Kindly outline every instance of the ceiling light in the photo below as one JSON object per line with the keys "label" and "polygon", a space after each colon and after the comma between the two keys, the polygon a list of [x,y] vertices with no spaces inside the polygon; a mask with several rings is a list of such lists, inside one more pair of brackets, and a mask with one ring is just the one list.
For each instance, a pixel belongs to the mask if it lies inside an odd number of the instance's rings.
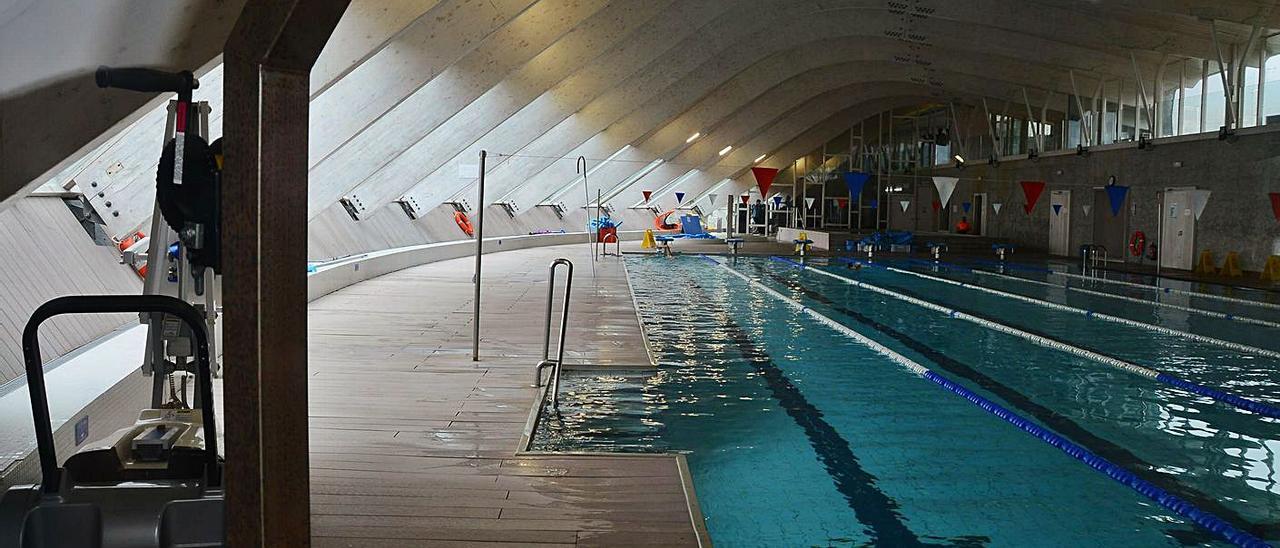
{"label": "ceiling light", "polygon": [[730,152],[731,151],[733,147],[731,145],[725,147],[718,152],[718,156],[723,156]]}
{"label": "ceiling light", "polygon": [[762,154],[756,158],[753,162],[754,163],[758,163],[760,162],[767,157],[767,154]]}
{"label": "ceiling light", "polygon": [[701,136],[701,132],[696,132],[688,138],[686,139],[686,143],[690,143],[697,139]]}

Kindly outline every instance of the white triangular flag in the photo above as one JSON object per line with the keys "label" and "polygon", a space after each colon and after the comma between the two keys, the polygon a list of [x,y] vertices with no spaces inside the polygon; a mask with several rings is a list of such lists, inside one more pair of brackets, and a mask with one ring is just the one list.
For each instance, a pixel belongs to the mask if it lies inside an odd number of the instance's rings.
{"label": "white triangular flag", "polygon": [[901,208],[904,213],[906,212],[910,205],[910,201],[908,200],[902,200],[899,202]]}
{"label": "white triangular flag", "polygon": [[1191,201],[1196,220],[1199,220],[1204,210],[1211,193],[1210,190],[1199,189],[1190,191],[1191,197]]}
{"label": "white triangular flag", "polygon": [[812,197],[805,197],[804,200],[806,204],[806,208],[811,210],[816,199]]}
{"label": "white triangular flag", "polygon": [[958,178],[950,177],[935,176],[933,178],[939,197],[940,202],[942,207],[947,207],[949,200],[953,193],[958,182]]}
{"label": "white triangular flag", "polygon": [[716,193],[712,193],[708,195],[709,204],[714,207],[717,196],[717,194]]}
{"label": "white triangular flag", "polygon": [[1002,206],[1002,203],[998,202],[992,202],[991,205],[994,212],[994,213],[998,215]]}
{"label": "white triangular flag", "polygon": [[1090,213],[1092,206],[1087,204],[1081,206],[1085,217],[1086,216],[1087,217]]}

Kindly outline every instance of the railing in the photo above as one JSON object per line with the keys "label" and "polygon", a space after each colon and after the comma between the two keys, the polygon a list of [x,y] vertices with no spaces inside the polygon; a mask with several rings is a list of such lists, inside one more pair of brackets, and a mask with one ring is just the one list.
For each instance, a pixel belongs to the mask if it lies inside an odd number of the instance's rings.
{"label": "railing", "polygon": [[1081,264],[1082,272],[1087,274],[1097,269],[1101,266],[1104,267],[1109,259],[1108,249],[1104,246],[1095,244],[1086,244],[1081,247]]}
{"label": "railing", "polygon": [[[550,270],[546,310],[546,322],[542,360],[536,365],[534,387],[542,387],[542,373],[544,368],[552,367],[552,408],[558,408],[558,391],[560,380],[560,373],[564,358],[565,338],[568,318],[572,283],[573,267],[572,262],[565,258],[557,258],[550,264]],[[555,289],[555,276],[557,267],[564,264],[567,268],[556,359],[550,359],[550,346],[552,317]]]}

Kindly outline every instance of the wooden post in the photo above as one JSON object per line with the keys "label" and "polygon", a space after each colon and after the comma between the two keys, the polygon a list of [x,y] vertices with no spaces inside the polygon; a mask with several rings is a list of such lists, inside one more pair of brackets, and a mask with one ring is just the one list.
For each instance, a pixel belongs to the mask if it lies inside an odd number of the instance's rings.
{"label": "wooden post", "polygon": [[307,295],[306,275],[309,72],[348,4],[348,0],[248,1],[225,47],[224,123],[225,165],[221,199],[224,291],[224,391],[226,458],[226,534],[229,547],[308,546],[310,538],[306,317]]}

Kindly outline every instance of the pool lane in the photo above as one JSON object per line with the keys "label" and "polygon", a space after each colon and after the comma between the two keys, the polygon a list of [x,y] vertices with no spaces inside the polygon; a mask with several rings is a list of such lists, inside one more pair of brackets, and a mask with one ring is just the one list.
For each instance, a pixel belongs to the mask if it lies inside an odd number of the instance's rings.
{"label": "pool lane", "polygon": [[[1271,539],[1280,536],[1276,523],[1280,515],[1280,499],[1275,479],[1275,454],[1280,427],[1274,422],[1159,385],[1153,381],[1039,347],[1012,336],[996,332],[810,273],[805,274],[790,266],[775,263],[752,265],[782,279],[770,280],[813,302],[813,308],[842,315],[850,312],[912,340],[910,344],[882,331],[878,338],[897,343],[995,395],[1047,425],[1137,473],[1143,469],[1141,477],[1219,510],[1239,524],[1254,523],[1251,531]],[[988,379],[955,373],[955,361],[965,362]],[[993,381],[1018,394],[998,393]],[[1171,481],[1196,492],[1178,491]],[[1075,428],[1055,417],[1069,417]],[[1025,406],[1027,400],[1048,411]]]}
{"label": "pool lane", "polygon": [[[1129,470],[1139,477],[1235,524],[1256,535],[1265,535],[1269,533],[1266,528],[1250,522],[1234,510],[1222,505],[1217,499],[1181,482],[1177,478],[1156,472],[1158,467],[1119,445],[1095,435],[1070,418],[1036,402],[1024,394],[969,365],[951,357],[918,340],[890,326],[840,304],[818,291],[804,287],[798,282],[766,271],[757,264],[755,270],[759,275],[804,297],[819,303],[838,313],[889,337],[923,356],[946,372],[968,381],[1022,413],[1035,419],[1093,453]],[[1201,542],[1214,538],[1206,532],[1198,530]]]}

